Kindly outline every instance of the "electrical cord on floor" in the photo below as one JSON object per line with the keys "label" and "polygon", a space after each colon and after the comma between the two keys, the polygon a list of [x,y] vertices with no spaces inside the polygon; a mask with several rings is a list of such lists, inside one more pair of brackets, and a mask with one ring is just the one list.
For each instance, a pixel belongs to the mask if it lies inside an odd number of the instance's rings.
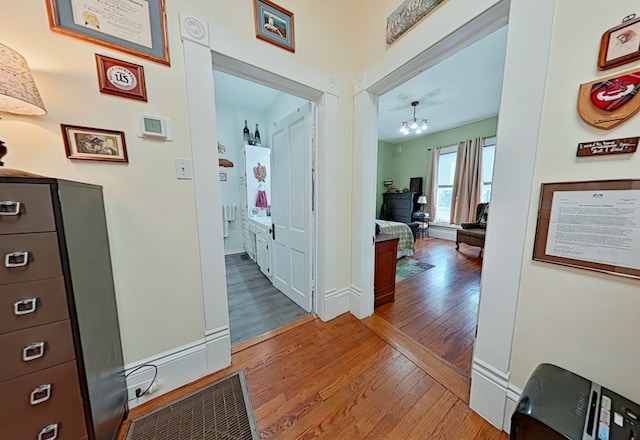
{"label": "electrical cord on floor", "polygon": [[151,388],[155,381],[157,377],[158,372],[158,368],[156,365],[152,364],[143,364],[139,366],[130,371],[125,375],[125,379],[130,375],[135,372],[145,367],[150,367],[154,368],[154,375],[151,382],[147,388],[142,393],[141,388],[136,388],[135,394],[137,399],[138,398],[139,398],[148,392]]}

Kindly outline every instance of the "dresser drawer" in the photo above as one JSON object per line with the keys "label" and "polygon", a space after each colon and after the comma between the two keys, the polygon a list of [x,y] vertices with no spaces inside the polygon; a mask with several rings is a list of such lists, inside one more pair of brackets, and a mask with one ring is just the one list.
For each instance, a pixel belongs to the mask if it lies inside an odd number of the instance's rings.
{"label": "dresser drawer", "polygon": [[0,234],[26,233],[35,232],[56,231],[49,185],[10,183],[3,183],[0,187]]}
{"label": "dresser drawer", "polygon": [[49,430],[50,434],[43,435],[42,439],[51,439],[57,428],[57,439],[77,440],[87,435],[81,396],[77,371],[75,362],[70,362],[44,370],[1,383],[0,384],[0,438],[16,440],[37,440],[41,431],[47,427],[52,426]]}
{"label": "dresser drawer", "polygon": [[2,359],[2,367],[0,371],[0,382],[38,371],[76,359],[75,358],[72,335],[69,320],[58,322],[0,335],[0,355]]}
{"label": "dresser drawer", "polygon": [[0,237],[0,284],[16,283],[47,278],[61,277],[62,273],[56,232],[45,233],[2,235]]}
{"label": "dresser drawer", "polygon": [[63,277],[20,283],[0,285],[0,334],[63,320],[69,317],[65,287]]}

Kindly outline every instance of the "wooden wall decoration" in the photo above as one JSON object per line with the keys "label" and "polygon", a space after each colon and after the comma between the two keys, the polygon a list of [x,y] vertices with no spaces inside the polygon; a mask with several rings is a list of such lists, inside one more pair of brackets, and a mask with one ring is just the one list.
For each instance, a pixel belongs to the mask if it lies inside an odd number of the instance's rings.
{"label": "wooden wall decoration", "polygon": [[634,153],[637,149],[638,144],[640,140],[640,137],[634,137],[632,138],[627,138],[606,140],[602,140],[580,143],[579,143],[577,151],[577,157],[594,156],[617,154]]}
{"label": "wooden wall decoration", "polygon": [[640,88],[640,70],[631,70],[580,85],[577,108],[580,117],[588,124],[601,129],[608,130],[624,122],[640,110],[640,98],[636,95]]}

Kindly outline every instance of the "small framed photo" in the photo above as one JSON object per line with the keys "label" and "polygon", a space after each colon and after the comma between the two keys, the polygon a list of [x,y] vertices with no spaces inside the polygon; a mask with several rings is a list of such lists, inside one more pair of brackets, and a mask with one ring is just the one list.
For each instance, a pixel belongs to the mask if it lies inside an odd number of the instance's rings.
{"label": "small framed photo", "polygon": [[68,159],[120,162],[128,163],[127,153],[124,132],[111,130],[61,124],[63,138]]}
{"label": "small framed photo", "polygon": [[100,92],[127,98],[139,100],[147,102],[147,97],[143,66],[96,54],[96,59],[98,74]]}
{"label": "small framed photo", "polygon": [[640,18],[637,18],[628,20],[604,33],[601,40],[601,44],[598,62],[598,69],[603,70],[612,68],[640,59]]}
{"label": "small framed photo", "polygon": [[294,24],[294,14],[283,8],[268,0],[254,0],[255,25],[256,31],[256,37],[290,51],[295,53]]}
{"label": "small framed photo", "polygon": [[227,173],[225,172],[221,172],[219,173],[220,179],[220,181],[225,181],[226,183],[227,179]]}

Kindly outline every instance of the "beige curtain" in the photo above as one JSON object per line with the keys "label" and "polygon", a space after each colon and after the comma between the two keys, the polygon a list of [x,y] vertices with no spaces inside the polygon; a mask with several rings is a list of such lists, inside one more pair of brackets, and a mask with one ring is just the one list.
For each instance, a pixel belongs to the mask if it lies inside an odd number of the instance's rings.
{"label": "beige curtain", "polygon": [[481,202],[482,184],[482,149],[485,142],[481,137],[460,142],[458,146],[455,175],[454,179],[452,197],[452,206],[450,224],[459,224],[463,222],[475,221],[475,215],[477,204]]}
{"label": "beige curtain", "polygon": [[426,212],[429,213],[431,221],[435,221],[436,217],[437,196],[438,180],[438,168],[440,153],[440,148],[432,148],[430,171],[429,178],[427,182],[425,194],[428,202]]}

